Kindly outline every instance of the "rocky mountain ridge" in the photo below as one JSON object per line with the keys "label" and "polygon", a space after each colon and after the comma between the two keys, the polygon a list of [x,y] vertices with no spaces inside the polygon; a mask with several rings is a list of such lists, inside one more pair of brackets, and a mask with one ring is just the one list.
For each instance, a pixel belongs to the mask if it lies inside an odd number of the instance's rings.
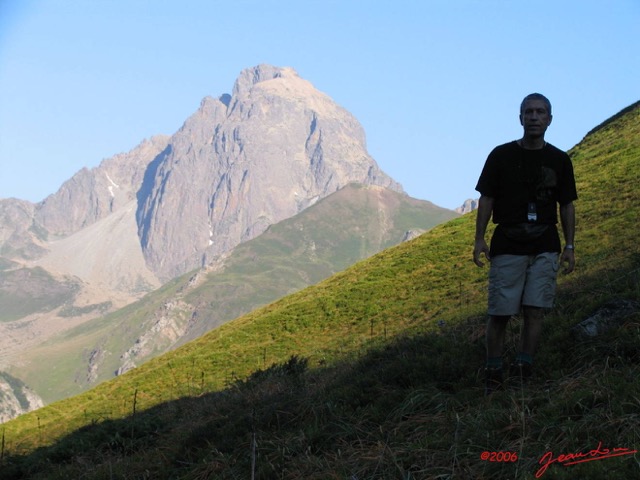
{"label": "rocky mountain ridge", "polygon": [[475,210],[478,208],[478,200],[480,199],[466,199],[460,207],[456,208],[455,211],[460,214],[465,214]]}
{"label": "rocky mountain ridge", "polygon": [[42,399],[23,383],[19,380],[4,372],[0,372],[0,424],[1,424],[24,413],[37,409],[44,406]]}
{"label": "rocky mountain ridge", "polygon": [[363,129],[354,117],[290,68],[262,65],[242,71],[231,93],[203,99],[199,108],[174,135],[152,137],[130,151],[105,160],[96,168],[80,170],[56,192],[38,204],[12,199],[0,200],[0,253],[5,259],[22,262],[41,258],[49,252],[49,243],[68,237],[117,212],[134,206],[138,240],[148,268],[161,282],[206,264],[207,260],[230,250],[236,245],[260,234],[270,225],[297,213],[322,198],[351,183],[379,185],[401,192],[402,187],[384,173],[367,153]]}
{"label": "rocky mountain ridge", "polygon": [[204,99],[199,109],[170,140],[170,147],[155,160],[139,193],[137,217],[140,239],[147,264],[163,280],[207,264],[208,259],[229,251],[235,246],[264,232],[268,226],[291,216],[350,183],[378,185],[401,191],[401,186],[382,172],[366,150],[364,131],[355,118],[291,69],[262,65],[244,71],[235,83],[232,95]]}
{"label": "rocky mountain ridge", "polygon": [[[261,65],[242,71],[229,94],[204,98],[196,112],[172,136],[158,135],[146,140],[130,151],[104,160],[96,167],[82,169],[62,185],[58,191],[37,204],[15,199],[0,199],[0,330],[6,334],[0,342],[0,370],[15,372],[25,353],[49,340],[125,306],[162,286],[169,280],[194,269],[207,268],[242,244],[255,238],[275,224],[293,216],[351,184],[374,186],[405,196],[401,186],[383,172],[367,152],[364,130],[354,117],[290,68]],[[96,365],[105,359],[99,344],[83,352],[81,363],[88,361],[87,382],[96,378]],[[404,238],[418,235],[422,226],[410,225]],[[365,240],[381,232],[368,231],[361,236]],[[132,347],[133,358],[142,356]]]}

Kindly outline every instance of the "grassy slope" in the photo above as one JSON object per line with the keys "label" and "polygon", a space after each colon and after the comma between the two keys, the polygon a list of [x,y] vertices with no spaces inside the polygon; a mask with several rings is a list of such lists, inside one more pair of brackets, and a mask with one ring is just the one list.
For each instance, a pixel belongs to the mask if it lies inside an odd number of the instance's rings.
{"label": "grassy slope", "polygon": [[[408,230],[419,228],[427,230],[456,216],[454,212],[385,189],[350,185],[294,217],[273,226],[258,238],[240,245],[226,263],[225,271],[218,275],[210,275],[205,283],[185,296],[185,302],[199,307],[198,315],[207,318],[217,318],[216,323],[204,322],[204,329],[195,328],[190,340],[198,337],[213,327],[247,312],[248,305],[253,309],[320,281],[358,261],[389,247],[401,243],[404,235]],[[243,290],[243,295],[229,295],[229,291]],[[226,315],[220,316],[221,305],[226,309]]]}
{"label": "grassy slope", "polygon": [[[239,246],[225,261],[224,270],[209,273],[201,285],[189,287],[194,271],[173,281],[135,303],[101,318],[95,319],[52,339],[44,345],[25,353],[22,364],[10,372],[32,386],[48,403],[78,394],[112,377],[122,363],[120,357],[149,329],[159,316],[170,317],[179,326],[185,326],[192,317],[196,319],[181,345],[228,321],[304,287],[318,282],[356,262],[392,245],[400,243],[407,230],[419,228],[426,230],[457,215],[451,211],[386,189],[350,185],[297,215],[274,226],[257,238]],[[172,342],[158,334],[149,355],[134,359],[139,364],[172,348]],[[101,356],[94,377],[88,378],[90,355]],[[44,362],[54,366],[50,371],[40,368]],[[170,310],[166,308],[167,304],[176,305]]]}
{"label": "grassy slope", "polygon": [[72,301],[80,287],[73,280],[69,279],[60,280],[55,278],[49,273],[40,267],[11,270],[4,271],[0,265],[0,322],[5,322],[13,321],[32,314],[50,310],[55,307]]}
{"label": "grassy slope", "polygon": [[[640,299],[640,250],[637,243],[638,183],[640,172],[640,108],[636,107],[598,130],[571,151],[578,181],[577,272],[561,279],[557,307],[548,315],[537,360],[539,377],[531,386],[505,391],[485,400],[481,390],[486,272],[470,263],[474,214],[451,221],[412,241],[385,251],[322,282],[225,325],[174,352],[151,361],[124,376],[71,399],[48,406],[4,425],[6,451],[29,453],[35,446],[54,444],[23,457],[4,458],[3,473],[8,478],[57,478],[249,478],[253,469],[257,478],[477,478],[532,478],[541,455],[589,451],[602,442],[603,448],[635,448],[640,442],[639,313],[629,315],[621,327],[590,341],[573,338],[570,328],[612,298]],[[633,478],[639,474],[636,458],[622,457],[564,467],[554,464],[545,478]],[[483,450],[518,452],[517,462],[501,463],[480,461]],[[520,322],[514,322],[508,333],[508,355],[513,355]],[[253,371],[277,363],[242,380]]]}

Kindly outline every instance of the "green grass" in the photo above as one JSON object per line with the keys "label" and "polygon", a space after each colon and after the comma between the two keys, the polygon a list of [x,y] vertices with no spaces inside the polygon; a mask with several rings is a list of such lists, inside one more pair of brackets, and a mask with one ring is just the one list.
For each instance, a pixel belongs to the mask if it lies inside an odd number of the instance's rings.
{"label": "green grass", "polygon": [[[223,479],[533,479],[541,457],[550,450],[556,455],[591,451],[597,447],[636,449],[640,444],[640,311],[628,314],[619,327],[588,341],[575,336],[571,328],[611,300],[640,300],[640,251],[637,241],[639,210],[637,188],[640,170],[640,110],[637,106],[599,128],[571,151],[579,187],[576,272],[560,279],[557,306],[547,315],[537,362],[537,377],[529,387],[519,385],[485,399],[482,394],[486,270],[476,268],[470,260],[475,216],[471,214],[442,225],[415,240],[387,250],[328,279],[235,320],[186,345],[90,391],[23,416],[4,425],[3,479],[32,478]],[[566,479],[637,478],[640,468],[638,454],[568,466],[552,465],[543,478]],[[481,461],[482,451],[515,451],[518,461],[504,463]],[[507,330],[507,357],[514,356],[521,323],[515,319]]]}
{"label": "green grass", "polygon": [[[402,240],[407,229],[427,229],[447,219],[458,217],[455,213],[395,192],[378,188],[349,185],[293,217],[270,227],[267,232],[235,249],[224,261],[224,269],[207,274],[201,271],[188,273],[125,308],[87,322],[51,339],[45,344],[24,352],[19,365],[12,366],[11,374],[24,380],[49,403],[77,394],[113,377],[123,363],[122,357],[131,347],[138,349],[133,360],[137,365],[200,336],[209,331],[252,310],[324,279],[354,263]],[[95,316],[104,305],[96,305],[79,308],[70,305],[59,312],[59,316],[82,313],[92,308]],[[42,371],[41,364],[53,364],[55,371]],[[182,335],[177,344],[171,334],[177,331]],[[155,328],[161,320],[166,329]],[[90,358],[98,360],[89,365]],[[390,225],[392,219],[397,225]]]}

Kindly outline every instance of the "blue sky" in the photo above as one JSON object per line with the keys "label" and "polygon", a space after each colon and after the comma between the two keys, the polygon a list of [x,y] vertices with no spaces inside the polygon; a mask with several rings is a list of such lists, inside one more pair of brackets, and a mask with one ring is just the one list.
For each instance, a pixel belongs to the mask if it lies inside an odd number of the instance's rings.
{"label": "blue sky", "polygon": [[292,68],[356,116],[366,130],[368,151],[385,171],[402,184],[409,195],[453,209],[477,194],[473,189],[487,154],[495,145],[519,138],[518,106],[523,96],[536,90],[550,97],[555,115],[546,140],[565,150],[577,144],[590,129],[640,98],[640,0],[540,0],[536,2],[497,0],[226,0],[0,0],[0,198],[15,197],[36,202],[45,198],[82,167],[94,167],[104,159],[129,150],[149,136],[174,133],[205,97],[230,93],[239,71],[263,63]]}

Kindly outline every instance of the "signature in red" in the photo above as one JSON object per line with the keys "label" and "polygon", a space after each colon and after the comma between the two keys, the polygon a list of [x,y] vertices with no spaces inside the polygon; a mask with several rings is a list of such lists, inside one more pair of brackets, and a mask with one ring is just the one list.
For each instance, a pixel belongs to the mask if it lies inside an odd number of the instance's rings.
{"label": "signature in red", "polygon": [[582,453],[577,453],[561,454],[554,458],[552,451],[548,451],[542,456],[538,463],[542,465],[536,473],[534,477],[538,478],[542,477],[547,470],[549,466],[555,463],[565,466],[573,465],[586,462],[633,454],[638,451],[627,448],[602,448],[602,442],[599,442],[598,446],[594,449],[588,452]]}

